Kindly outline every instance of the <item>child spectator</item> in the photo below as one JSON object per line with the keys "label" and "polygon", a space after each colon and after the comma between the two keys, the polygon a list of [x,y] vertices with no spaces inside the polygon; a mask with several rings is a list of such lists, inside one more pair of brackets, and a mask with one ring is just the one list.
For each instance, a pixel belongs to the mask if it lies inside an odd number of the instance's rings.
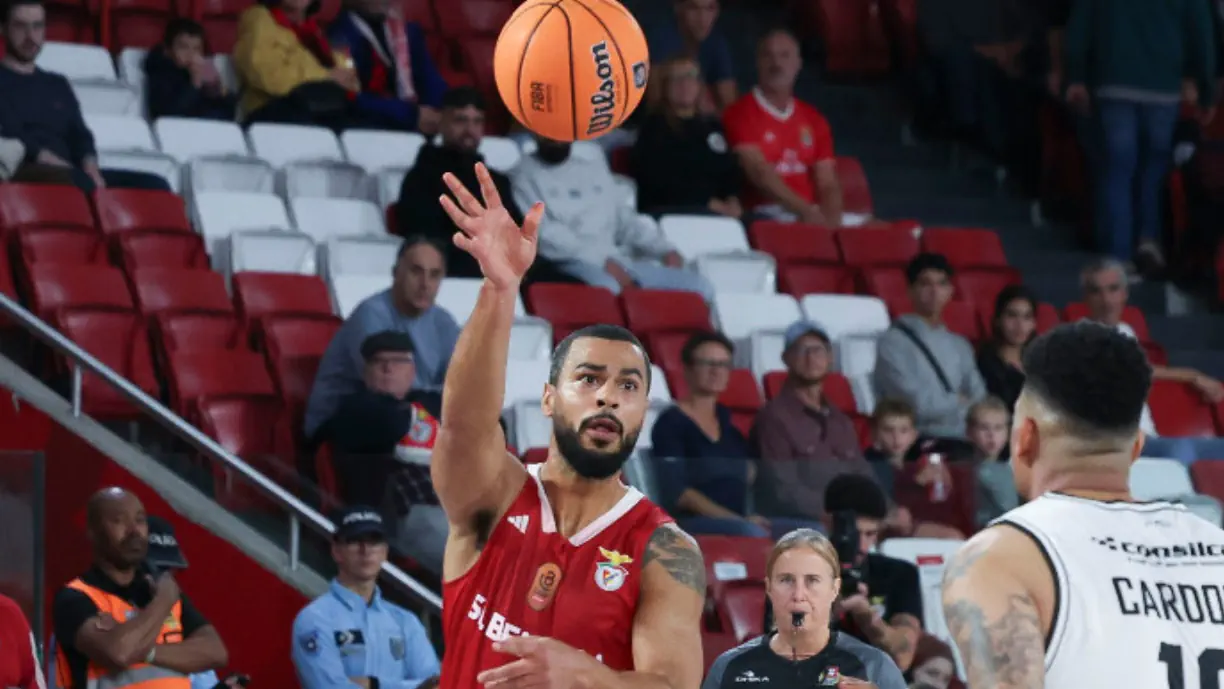
{"label": "child spectator", "polygon": [[1019,506],[1019,498],[1008,457],[1008,445],[1011,416],[1006,404],[998,397],[990,396],[973,405],[968,412],[967,435],[974,448],[974,460],[977,464],[976,471],[976,500],[975,523],[980,528],[1001,515]]}
{"label": "child spectator", "polygon": [[176,18],[168,23],[160,46],[149,51],[144,62],[149,116],[154,119],[168,116],[228,120],[235,119],[236,99],[233,94],[228,93],[212,60],[206,57],[203,27],[192,19]]}
{"label": "child spectator", "polygon": [[948,494],[940,500],[934,499],[934,483],[940,480],[950,494],[953,484],[951,474],[946,465],[927,462],[930,453],[940,449],[939,440],[919,437],[914,410],[904,400],[884,399],[877,403],[872,419],[872,445],[864,454],[877,474],[881,486],[896,503],[896,513],[888,522],[891,533],[896,536],[961,539],[965,537],[957,528],[948,525],[955,521],[952,514],[955,504]]}

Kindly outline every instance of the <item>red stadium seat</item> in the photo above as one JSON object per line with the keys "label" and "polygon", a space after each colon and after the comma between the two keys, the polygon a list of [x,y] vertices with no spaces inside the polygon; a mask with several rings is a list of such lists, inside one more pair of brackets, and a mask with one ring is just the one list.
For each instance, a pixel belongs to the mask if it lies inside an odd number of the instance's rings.
{"label": "red stadium seat", "polygon": [[326,284],[317,276],[275,273],[244,272],[233,275],[234,303],[238,311],[247,322],[269,315],[334,315]]}
{"label": "red stadium seat", "polygon": [[402,13],[406,21],[415,22],[422,27],[425,32],[431,33],[437,30],[437,23],[429,0],[403,0],[400,5]]}
{"label": "red stadium seat", "polygon": [[238,16],[251,5],[247,0],[191,0],[193,17],[204,26],[206,44],[212,53],[232,53],[237,35]]}
{"label": "red stadium seat", "polygon": [[46,5],[46,39],[52,41],[93,44],[98,41],[93,3],[86,0],[53,0]]}
{"label": "red stadium seat", "polygon": [[530,465],[543,463],[547,460],[548,452],[548,448],[535,447],[526,449],[522,454],[521,458],[524,464]]}
{"label": "red stadium seat", "polygon": [[952,266],[959,268],[1003,268],[1009,265],[999,237],[995,232],[984,229],[952,228],[928,228],[923,231],[921,238],[922,251],[943,254]]}
{"label": "red stadium seat", "polygon": [[616,296],[604,288],[585,285],[556,283],[535,283],[527,289],[527,300],[531,313],[552,323],[554,340],[558,342],[573,331],[590,324],[603,323],[625,326],[625,322]]}
{"label": "red stadium seat", "polygon": [[1208,495],[1224,502],[1224,458],[1202,458],[1190,465],[1190,471],[1196,492],[1201,494]]}
{"label": "red stadium seat", "polygon": [[[838,157],[836,161],[838,178],[842,190],[844,211],[867,215],[874,215],[874,208],[869,185],[861,164],[856,158],[846,157]],[[846,262],[850,263],[847,256]]]}
{"label": "red stadium seat", "polygon": [[104,189],[94,192],[93,200],[98,216],[98,224],[103,233],[110,234],[148,230],[193,233],[187,216],[183,198],[171,192],[122,189]]}
{"label": "red stadium seat", "polygon": [[727,589],[719,602],[720,606],[725,612],[731,630],[740,644],[763,634],[766,594],[764,580],[757,580],[750,583],[746,582]]}
{"label": "red stadium seat", "polygon": [[[143,319],[130,309],[82,308],[67,308],[60,311],[56,319],[59,330],[72,341],[148,395],[156,399],[159,395],[159,384],[155,374],[146,327]],[[115,388],[95,375],[86,372],[82,378],[82,411],[96,418],[107,420],[116,419],[129,420],[141,418],[144,414]]]}
{"label": "red stadium seat", "polygon": [[823,226],[772,221],[756,221],[749,226],[748,236],[750,244],[754,249],[765,252],[773,256],[779,265],[792,264],[836,265],[841,263],[841,256],[835,241],[833,230]]}
{"label": "red stadium seat", "polygon": [[704,663],[704,667],[708,670],[721,654],[736,647],[738,643],[736,636],[730,632],[723,632],[703,630],[702,635],[702,644]]}
{"label": "red stadium seat", "polygon": [[1013,269],[984,271],[974,270],[954,273],[952,281],[955,287],[955,298],[973,304],[977,311],[988,319],[992,319],[997,296],[1007,286],[1020,283],[1019,273]]}
{"label": "red stadium seat", "polygon": [[855,269],[845,266],[805,265],[778,265],[778,291],[800,298],[808,294],[852,294],[856,293],[855,278]]}
{"label": "red stadium seat", "polygon": [[204,398],[234,398],[275,396],[275,389],[262,356],[248,350],[223,350],[177,351],[170,354],[168,379],[172,403],[179,413],[190,420],[196,418],[199,410],[197,403]]}
{"label": "red stadium seat", "polygon": [[1061,322],[1058,311],[1053,305],[1045,302],[1038,303],[1036,318],[1036,327],[1039,334],[1046,332],[1057,325]]}
{"label": "red stadium seat", "polygon": [[[659,366],[669,373],[669,385],[672,377],[669,372],[674,371],[682,374],[684,363],[682,359],[682,350],[693,334],[686,332],[679,332],[675,333],[657,333],[651,337],[649,353],[653,364]],[[672,393],[673,399],[679,396],[673,387]]]}
{"label": "red stadium seat", "polygon": [[121,310],[133,310],[132,297],[122,272],[115,268],[96,266],[82,266],[54,263],[39,263],[30,266],[31,310],[41,319],[51,321],[57,309],[90,307]]}
{"label": "red stadium seat", "polygon": [[138,270],[154,268],[177,269],[210,269],[209,258],[201,235],[176,231],[140,231],[119,233],[113,240],[120,263],[128,273],[132,274]]}
{"label": "red stadium seat", "polygon": [[496,37],[514,10],[514,3],[507,0],[446,0],[433,3],[438,14],[439,28],[442,34],[450,38],[461,39],[475,35]]}
{"label": "red stadium seat", "polygon": [[1216,429],[1211,408],[1202,399],[1198,392],[1190,385],[1173,381],[1157,380],[1153,382],[1148,402],[1157,431],[1163,436],[1180,437],[1209,437],[1215,435]]}
{"label": "red stadium seat", "polygon": [[[1137,306],[1127,305],[1122,314],[1121,320],[1131,327],[1137,339],[1141,342],[1147,342],[1151,341],[1149,330],[1143,313]],[[1066,305],[1063,311],[1063,319],[1067,322],[1074,322],[1090,317],[1087,305],[1082,302],[1074,302]]]}
{"label": "red stadium seat", "polygon": [[136,271],[132,276],[138,309],[147,315],[165,312],[208,312],[230,314],[234,312],[222,275],[211,270],[183,270],[150,268]]}
{"label": "red stadium seat", "polygon": [[[224,448],[292,492],[301,494],[301,482],[294,468],[295,455],[292,437],[281,400],[271,396],[205,399],[199,402],[200,425],[202,430]],[[279,507],[267,498],[241,474],[217,462],[210,462],[214,477],[214,496],[222,506],[230,510],[251,509],[272,513],[281,511]]]}
{"label": "red stadium seat", "polygon": [[293,425],[294,437],[301,437],[301,426],[306,403],[309,397],[318,368],[321,360],[321,356],[297,356],[278,359],[272,363],[271,370],[276,388],[287,406]]}
{"label": "red stadium seat", "polygon": [[726,585],[741,581],[764,581],[766,574],[766,563],[772,544],[771,539],[736,536],[708,535],[695,535],[704,557],[707,573],[707,581],[716,597]]}
{"label": "red stadium seat", "polygon": [[196,351],[201,350],[246,348],[246,343],[240,323],[235,315],[215,312],[169,312],[154,315],[155,331],[165,353],[180,351]]}
{"label": "red stadium seat", "polygon": [[[764,403],[759,386],[750,369],[731,369],[727,387],[720,396],[718,402],[734,413],[754,415]],[[668,374],[668,381],[673,398],[681,399],[687,395],[687,385],[683,376],[683,368],[665,368]]]}
{"label": "red stadium seat", "polygon": [[22,264],[28,266],[35,263],[49,262],[79,265],[107,265],[107,254],[102,237],[94,230],[70,227],[26,227],[17,231],[17,238]]}
{"label": "red stadium seat", "polygon": [[109,47],[114,52],[126,47],[153,48],[161,43],[166,24],[176,13],[175,0],[109,0],[108,6],[110,11],[102,18],[109,31]]}
{"label": "red stadium seat", "polygon": [[75,187],[58,185],[4,184],[0,186],[0,235],[24,227],[57,227],[93,230],[95,226],[94,218],[85,195]]}
{"label": "red stadium seat", "polygon": [[630,289],[621,293],[621,300],[629,329],[642,338],[647,338],[658,332],[689,332],[710,330],[709,308],[699,294],[686,291]]}
{"label": "red stadium seat", "polygon": [[322,356],[342,324],[342,320],[334,316],[288,316],[267,316],[262,319],[260,328],[268,355],[269,361],[274,362],[282,359],[306,356]]}
{"label": "red stadium seat", "polygon": [[880,6],[882,19],[891,42],[895,48],[894,53],[903,69],[914,65],[921,57],[921,42],[917,27],[917,0],[882,0]]}
{"label": "red stadium seat", "polygon": [[894,267],[878,267],[876,268],[864,268],[861,273],[866,291],[870,294],[878,297],[890,304],[909,304],[909,287],[907,278],[904,270]]}
{"label": "red stadium seat", "polygon": [[7,243],[0,239],[0,292],[14,299],[18,298],[14,279],[12,273],[12,264],[10,260],[7,248]]}
{"label": "red stadium seat", "polygon": [[919,251],[919,243],[913,232],[905,228],[881,227],[862,227],[838,230],[835,236],[845,263],[857,267],[878,266],[905,267]]}

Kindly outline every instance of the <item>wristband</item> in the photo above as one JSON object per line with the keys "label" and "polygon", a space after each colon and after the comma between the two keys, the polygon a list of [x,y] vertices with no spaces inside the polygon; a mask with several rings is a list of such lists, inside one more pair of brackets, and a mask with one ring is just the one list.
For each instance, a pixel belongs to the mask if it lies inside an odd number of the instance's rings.
{"label": "wristband", "polygon": [[156,645],[150,649],[150,650],[145,660],[145,664],[152,664],[154,661],[156,653]]}

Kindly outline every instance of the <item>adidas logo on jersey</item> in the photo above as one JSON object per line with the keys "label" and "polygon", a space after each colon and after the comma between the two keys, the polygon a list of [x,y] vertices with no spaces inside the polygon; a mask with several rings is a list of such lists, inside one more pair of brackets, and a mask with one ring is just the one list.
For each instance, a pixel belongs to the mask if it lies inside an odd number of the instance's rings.
{"label": "adidas logo on jersey", "polygon": [[508,517],[507,521],[524,535],[526,533],[530,519],[528,515],[517,515]]}

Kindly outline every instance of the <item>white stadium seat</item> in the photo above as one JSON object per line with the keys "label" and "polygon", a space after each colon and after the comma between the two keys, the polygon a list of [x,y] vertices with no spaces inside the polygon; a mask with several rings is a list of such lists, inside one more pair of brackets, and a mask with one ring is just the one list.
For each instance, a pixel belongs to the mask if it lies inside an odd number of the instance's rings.
{"label": "white stadium seat", "polygon": [[295,161],[329,160],[342,161],[344,157],[338,140],[332,131],[323,127],[281,124],[257,123],[248,127],[247,138],[252,152],[258,157],[266,160],[276,168]]}
{"label": "white stadium seat", "polygon": [[335,312],[342,318],[347,318],[360,303],[370,297],[391,287],[393,277],[389,274],[384,276],[364,275],[346,275],[336,276],[328,280],[329,287]]}
{"label": "white stadium seat", "polygon": [[663,215],[658,223],[665,238],[674,245],[684,258],[691,261],[702,255],[708,254],[749,253],[751,250],[742,224],[732,218],[698,215],[673,215]]}
{"label": "white stadium seat", "polygon": [[235,66],[232,59],[229,55],[222,53],[212,55],[212,59],[217,70],[221,82],[229,93],[238,93],[241,87],[241,82]]}
{"label": "white stadium seat", "polygon": [[[404,177],[409,169],[405,167],[391,167],[380,170],[377,174],[378,198],[379,206],[384,209],[398,201],[399,196]],[[397,228],[389,228],[389,231],[395,231]]]}
{"label": "white stadium seat", "polygon": [[233,156],[246,157],[251,154],[244,135],[237,123],[199,119],[162,117],[154,122],[153,128],[161,150],[177,159],[182,163],[188,162],[193,158],[203,156]]}
{"label": "white stadium seat", "polygon": [[117,151],[145,151],[158,152],[150,127],[142,117],[136,116],[96,114],[85,114],[84,119],[95,140],[95,145],[98,150]]}
{"label": "white stadium seat", "polygon": [[128,47],[121,51],[118,58],[118,78],[125,83],[143,92],[146,78],[144,70],[144,64],[148,51],[142,48]]}
{"label": "white stadium seat", "polygon": [[227,156],[205,156],[192,159],[187,166],[187,176],[192,196],[205,192],[224,191],[251,192],[266,194],[276,194],[276,172],[267,162],[254,158],[246,158]]}
{"label": "white stadium seat", "polygon": [[745,353],[743,346],[738,348],[735,357],[737,366],[750,368],[755,379],[760,380],[769,372],[783,369],[782,356],[784,349],[785,328],[754,329],[749,336],[749,345]]}
{"label": "white stadium seat", "polygon": [[697,257],[692,266],[712,284],[716,292],[763,293],[775,293],[776,261],[772,256],[762,252],[747,253],[707,254]]}
{"label": "white stadium seat", "polygon": [[803,297],[801,303],[805,317],[821,325],[832,340],[839,340],[847,335],[858,335],[877,334],[889,328],[890,324],[887,308],[882,300],[877,297],[858,295],[811,294]]}
{"label": "white stadium seat", "polygon": [[[466,323],[474,307],[483,281],[478,278],[445,278],[442,283],[437,296],[436,303],[450,313],[460,325]],[[517,296],[515,304],[515,315],[517,319],[527,315],[521,296]]]}
{"label": "white stadium seat", "polygon": [[375,179],[367,174],[362,167],[349,162],[327,161],[297,161],[285,165],[281,170],[281,181],[280,188],[282,195],[289,199],[304,197],[319,198],[332,198],[362,200],[377,203],[378,197]]}
{"label": "white stadium seat", "polygon": [[98,152],[99,166],[104,169],[126,170],[142,172],[156,175],[166,180],[173,192],[181,194],[182,186],[182,176],[180,166],[175,159],[162,153],[154,151],[112,151],[103,149]]}
{"label": "white stadium seat", "polygon": [[542,411],[540,402],[523,399],[508,405],[507,426],[510,430],[510,443],[520,452],[535,448],[548,447],[553,429],[553,423]]}
{"label": "white stadium seat", "polygon": [[486,136],[481,139],[479,146],[479,152],[484,158],[489,168],[506,174],[517,166],[522,156],[519,146],[506,137]]}
{"label": "white stadium seat", "polygon": [[528,360],[526,361],[517,361],[512,365],[507,367],[507,373],[505,381],[503,407],[515,408],[520,403],[526,403],[539,405],[545,385],[548,379],[550,364],[549,360]]}
{"label": "white stadium seat", "polygon": [[83,114],[127,115],[140,117],[144,116],[143,94],[132,86],[118,81],[75,81],[70,85],[80,105]]}
{"label": "white stadium seat", "polygon": [[36,59],[37,66],[46,71],[60,74],[71,80],[118,81],[115,66],[108,51],[100,46],[52,41],[48,41],[43,46]]}
{"label": "white stadium seat", "polygon": [[541,318],[533,316],[525,316],[515,320],[512,326],[508,355],[509,359],[515,362],[526,360],[549,360],[553,344],[553,336],[551,324],[547,321]]}
{"label": "white stadium seat", "polygon": [[362,167],[373,175],[386,168],[409,168],[414,165],[418,154],[425,142],[425,137],[418,133],[365,130],[347,130],[341,134],[340,141],[347,160]]}
{"label": "white stadium seat", "polygon": [[384,217],[377,207],[372,202],[346,199],[306,198],[290,199],[290,207],[295,223],[296,229],[307,234],[319,242],[324,242],[333,237],[370,235],[377,236],[386,236]]}
{"label": "white stadium seat", "polygon": [[653,402],[661,402],[670,404],[672,401],[672,396],[667,382],[665,373],[659,365],[652,364],[651,383],[649,394],[649,399]]}
{"label": "white stadium seat", "polygon": [[879,545],[880,554],[909,562],[918,567],[924,610],[924,627],[927,632],[949,644],[956,655],[960,676],[964,675],[957,648],[950,635],[944,616],[942,602],[942,581],[947,562],[963,544],[961,540],[913,538],[889,538]]}
{"label": "white stadium seat", "polygon": [[267,272],[312,275],[317,273],[316,246],[310,237],[298,232],[274,231],[237,231],[229,236],[229,275],[244,272]]}
{"label": "white stadium seat", "polygon": [[754,330],[784,330],[791,324],[801,318],[799,306],[792,296],[783,294],[756,294],[719,292],[715,294],[712,310],[715,322],[726,336],[734,341],[744,341],[749,339]]}
{"label": "white stadium seat", "polygon": [[329,239],[323,246],[326,276],[355,275],[375,275],[381,277],[392,275],[402,240],[394,236],[372,237],[339,237]]}
{"label": "white stadium seat", "polygon": [[1194,495],[1195,491],[1189,471],[1186,465],[1176,460],[1141,457],[1132,464],[1129,479],[1130,490],[1135,499],[1144,501],[1161,500],[1173,500]]}
{"label": "white stadium seat", "polygon": [[194,208],[197,219],[195,225],[204,238],[209,252],[221,266],[227,265],[229,260],[221,260],[228,246],[227,239],[233,232],[241,230],[266,230],[270,229],[288,231],[293,229],[281,199],[275,195],[246,192],[223,191],[219,192],[205,192],[195,195]]}
{"label": "white stadium seat", "polygon": [[[546,321],[537,317],[527,315],[521,296],[516,299],[515,310],[516,318],[512,327],[509,358],[516,361],[548,359],[552,346],[552,326]],[[474,278],[448,278],[443,280],[436,299],[436,304],[450,313],[460,325],[464,324],[470,316],[482,284],[482,280]]]}

